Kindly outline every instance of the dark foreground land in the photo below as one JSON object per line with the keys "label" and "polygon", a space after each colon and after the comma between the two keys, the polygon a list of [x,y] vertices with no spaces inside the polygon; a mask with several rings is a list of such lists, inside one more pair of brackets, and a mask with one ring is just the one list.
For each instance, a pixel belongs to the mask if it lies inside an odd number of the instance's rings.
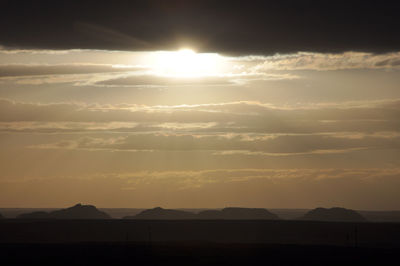
{"label": "dark foreground land", "polygon": [[400,250],[400,223],[348,223],[297,221],[267,221],[189,220],[167,221],[127,220],[27,220],[8,219],[0,221],[0,265],[7,265],[355,265],[384,265],[398,261]]}
{"label": "dark foreground land", "polygon": [[239,265],[243,266],[250,265],[388,265],[398,262],[399,249],[381,248],[363,248],[330,246],[251,244],[229,244],[198,242],[194,243],[190,242],[149,243],[128,243],[124,242],[104,243],[91,243],[47,244],[0,244],[0,255],[3,265],[115,265]]}

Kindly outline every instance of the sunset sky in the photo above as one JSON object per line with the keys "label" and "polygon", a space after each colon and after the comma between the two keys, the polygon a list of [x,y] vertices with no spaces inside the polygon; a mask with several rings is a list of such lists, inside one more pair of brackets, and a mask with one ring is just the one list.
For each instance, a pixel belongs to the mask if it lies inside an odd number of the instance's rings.
{"label": "sunset sky", "polygon": [[171,208],[211,208],[231,206],[274,208],[306,208],[339,206],[357,209],[391,210],[400,209],[400,67],[399,6],[358,1],[342,2],[326,7],[319,6],[317,1],[278,1],[268,4],[260,0],[244,5],[239,1],[152,1],[122,1],[112,6],[89,1],[74,1],[58,4],[52,1],[4,1],[0,14],[0,207],[64,207],[80,202],[103,207],[121,207],[144,208],[159,206]]}

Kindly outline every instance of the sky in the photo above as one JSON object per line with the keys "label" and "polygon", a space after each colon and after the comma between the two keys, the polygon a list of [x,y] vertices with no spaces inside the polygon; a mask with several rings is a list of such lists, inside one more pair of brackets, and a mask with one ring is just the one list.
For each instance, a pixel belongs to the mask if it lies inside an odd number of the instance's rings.
{"label": "sky", "polygon": [[121,1],[105,3],[97,1],[18,1],[1,1],[0,18],[0,207],[67,207],[79,202],[104,207],[149,208],[159,206],[170,208],[219,208],[231,206],[273,208],[308,208],[337,206],[365,210],[400,210],[400,68],[399,5],[383,1],[333,1],[323,4],[319,1],[256,1],[249,3],[241,1]]}

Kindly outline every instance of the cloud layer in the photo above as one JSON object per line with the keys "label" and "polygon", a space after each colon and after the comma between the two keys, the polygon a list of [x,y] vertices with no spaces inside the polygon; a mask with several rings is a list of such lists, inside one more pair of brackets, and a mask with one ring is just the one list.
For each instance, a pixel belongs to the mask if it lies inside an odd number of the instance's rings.
{"label": "cloud layer", "polygon": [[[68,137],[55,142],[42,143],[28,146],[35,149],[69,149],[95,151],[185,151],[192,152],[207,151],[216,156],[240,155],[245,156],[267,156],[314,155],[332,154],[368,150],[400,150],[400,144],[400,105],[398,100],[311,105],[292,107],[281,107],[255,102],[237,102],[213,104],[175,106],[117,105],[94,105],[65,103],[55,104],[44,104],[22,103],[4,100],[0,102],[0,132],[62,134],[73,134]],[[103,134],[98,137],[93,134]]]}
{"label": "cloud layer", "polygon": [[[400,169],[373,169],[278,169],[249,169],[229,170],[225,169],[196,171],[149,171],[129,173],[102,174],[78,178],[27,179],[23,181],[7,180],[0,181],[0,199],[4,206],[21,207],[26,207],[27,202],[37,207],[51,207],[71,205],[78,200],[84,202],[93,202],[102,207],[128,207],[149,208],[161,205],[168,208],[219,208],[227,206],[248,206],[268,208],[305,208],[343,206],[350,208],[366,210],[375,210],[379,209],[392,210],[399,208],[400,199],[396,189],[400,184]],[[15,197],[23,193],[25,197]],[[52,198],[51,204],[47,199]]]}
{"label": "cloud layer", "polygon": [[250,57],[246,60],[253,61],[264,61],[260,64],[254,67],[256,71],[268,70],[317,70],[321,71],[328,70],[338,70],[361,69],[373,69],[396,68],[400,67],[400,53],[374,54],[369,53],[353,52],[338,53],[334,54],[330,53],[322,53],[300,52],[300,53],[277,55],[266,57]]}

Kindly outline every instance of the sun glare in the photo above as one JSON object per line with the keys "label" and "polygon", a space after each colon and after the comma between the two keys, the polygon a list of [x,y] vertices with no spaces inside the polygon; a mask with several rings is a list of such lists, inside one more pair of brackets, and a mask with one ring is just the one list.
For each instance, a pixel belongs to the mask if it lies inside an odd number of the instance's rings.
{"label": "sun glare", "polygon": [[219,74],[222,61],[221,57],[217,54],[213,53],[197,53],[190,49],[182,49],[175,52],[157,52],[154,64],[154,70],[157,74],[161,75],[179,77],[197,77],[202,76],[215,75]]}

